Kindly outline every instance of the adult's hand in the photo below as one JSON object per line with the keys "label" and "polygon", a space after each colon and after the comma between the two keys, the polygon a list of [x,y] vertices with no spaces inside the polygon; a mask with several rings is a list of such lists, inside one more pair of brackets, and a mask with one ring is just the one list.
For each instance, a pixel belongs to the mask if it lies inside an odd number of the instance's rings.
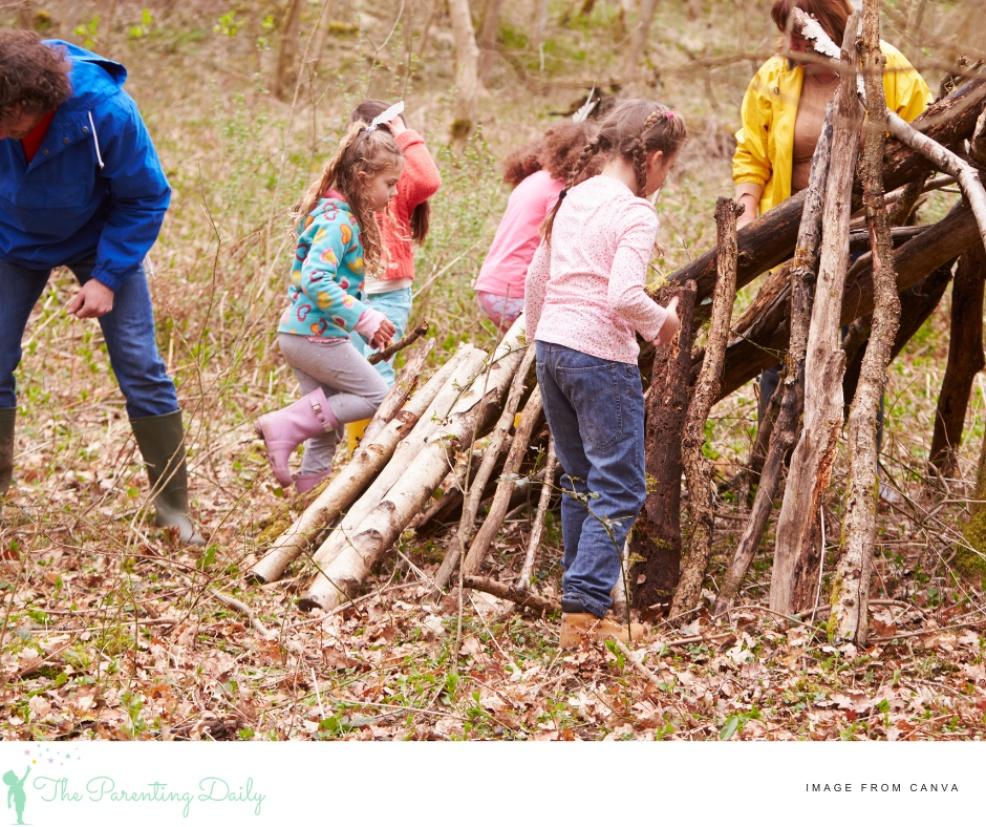
{"label": "adult's hand", "polygon": [[681,325],[677,313],[678,297],[673,297],[665,308],[668,314],[654,341],[654,346],[661,347],[668,344],[677,334]]}
{"label": "adult's hand", "polygon": [[67,311],[79,318],[98,318],[112,311],[114,300],[114,291],[95,279],[89,279],[73,297],[66,306]]}

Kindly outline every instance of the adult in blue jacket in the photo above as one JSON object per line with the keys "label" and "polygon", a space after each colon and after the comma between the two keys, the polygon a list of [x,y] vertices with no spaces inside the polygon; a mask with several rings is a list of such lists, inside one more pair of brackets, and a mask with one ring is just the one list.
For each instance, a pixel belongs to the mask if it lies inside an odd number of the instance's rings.
{"label": "adult in blue jacket", "polygon": [[157,349],[151,301],[143,261],[158,235],[170,198],[170,188],[136,104],[122,88],[127,73],[122,65],[74,45],[58,41],[42,41],[32,32],[0,29],[0,503],[11,481],[16,403],[14,372],[22,356],[21,341],[28,318],[55,266],[67,266],[82,285],[65,308],[77,318],[98,318],[138,445],[147,466],[158,525],[176,527],[185,543],[202,542],[189,517],[182,421],[175,389]]}

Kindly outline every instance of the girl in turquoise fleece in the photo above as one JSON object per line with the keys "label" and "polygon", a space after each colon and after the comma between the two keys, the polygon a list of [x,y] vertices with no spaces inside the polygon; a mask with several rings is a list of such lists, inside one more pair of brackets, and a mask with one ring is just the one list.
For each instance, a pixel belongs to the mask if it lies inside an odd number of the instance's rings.
{"label": "girl in turquoise fleece", "polygon": [[[366,274],[381,271],[385,254],[373,211],[384,209],[394,192],[403,164],[402,153],[385,125],[352,124],[335,155],[306,193],[298,209],[297,241],[288,293],[289,303],[278,325],[278,344],[287,362],[293,369],[305,396],[290,406],[259,418],[256,428],[266,443],[268,456],[278,482],[285,487],[293,481],[298,492],[308,491],[328,474],[343,424],[372,416],[389,389],[387,384],[349,340],[353,330],[377,350],[389,346],[395,327],[382,313],[371,308],[361,297]],[[300,473],[293,477],[287,464],[295,447],[307,440]]]}

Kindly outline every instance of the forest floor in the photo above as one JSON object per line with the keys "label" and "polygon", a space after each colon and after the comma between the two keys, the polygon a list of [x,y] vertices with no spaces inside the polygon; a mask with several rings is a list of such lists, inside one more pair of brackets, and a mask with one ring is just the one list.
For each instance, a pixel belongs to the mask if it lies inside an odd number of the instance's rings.
{"label": "forest floor", "polygon": [[[508,61],[499,67],[477,134],[462,147],[444,145],[451,109],[449,44],[440,26],[431,35],[432,61],[401,70],[402,29],[381,57],[387,20],[367,21],[363,35],[339,34],[324,84],[291,105],[272,100],[264,85],[273,55],[248,33],[190,17],[159,20],[147,35],[93,31],[92,3],[52,4],[57,35],[97,38],[92,48],[123,60],[175,190],[172,212],[152,256],[159,340],[186,412],[194,509],[210,541],[204,550],[186,550],[146,522],[146,482],[97,326],[68,319],[62,308],[76,287],[67,273],[56,274],[30,322],[20,370],[16,476],[0,535],[0,737],[42,739],[381,739],[404,738],[587,739],[971,739],[986,733],[986,613],[977,561],[960,537],[986,411],[986,385],[978,377],[956,480],[934,484],[924,474],[937,394],[947,354],[949,296],[891,368],[882,465],[902,499],[881,507],[870,644],[864,649],[832,646],[826,630],[827,578],[838,550],[839,490],[826,505],[827,551],[817,611],[790,621],[765,609],[773,535],[764,542],[734,612],[715,624],[704,611],[674,628],[652,615],[650,633],[628,654],[614,645],[559,651],[557,616],[539,617],[475,591],[432,600],[430,582],[449,536],[406,537],[375,571],[364,596],[332,613],[300,613],[296,603],[313,570],[303,562],[270,587],[249,586],[243,575],[262,552],[271,525],[300,508],[273,481],[250,424],[257,415],[291,401],[297,388],[272,344],[291,236],[286,211],[324,155],[353,103],[365,95],[408,99],[410,121],[427,135],[444,177],[428,240],[419,254],[414,318],[429,318],[439,336],[430,369],[466,339],[490,350],[496,338],[476,308],[470,287],[507,196],[498,176],[498,160],[583,94],[613,53],[605,3],[591,22],[555,34],[548,68]],[[660,44],[668,59],[657,94],[682,110],[694,137],[660,200],[664,256],[655,263],[656,279],[710,246],[714,197],[729,192],[730,137],[745,81],[772,46],[768,20],[739,15],[731,43],[714,42],[702,17],[663,20]],[[745,460],[755,429],[755,393],[748,387],[716,406],[709,421],[707,452],[724,480]],[[499,536],[488,569],[508,581],[519,569],[531,516],[520,509]],[[706,584],[711,597],[741,528],[744,504],[722,501],[717,512],[715,561]],[[551,519],[535,573],[539,590],[557,596],[561,572],[557,524]],[[712,65],[700,93],[688,79],[695,60]],[[537,97],[519,81],[521,71],[540,72]],[[926,56],[930,81],[946,57],[933,49]],[[947,208],[942,198],[927,205],[926,219]]]}

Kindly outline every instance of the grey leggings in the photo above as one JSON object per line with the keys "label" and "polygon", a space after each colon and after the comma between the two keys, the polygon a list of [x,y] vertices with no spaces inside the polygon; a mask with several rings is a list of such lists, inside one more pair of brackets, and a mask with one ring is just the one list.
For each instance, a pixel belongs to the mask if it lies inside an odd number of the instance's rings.
{"label": "grey leggings", "polygon": [[[389,390],[387,383],[353,346],[348,338],[341,338],[322,343],[313,343],[303,336],[282,333],[278,335],[278,344],[287,363],[292,367],[304,394],[321,387],[327,398],[332,412],[340,423],[362,420],[372,416]],[[306,441],[301,474],[314,474],[323,472],[329,468],[342,432],[338,429]]]}

